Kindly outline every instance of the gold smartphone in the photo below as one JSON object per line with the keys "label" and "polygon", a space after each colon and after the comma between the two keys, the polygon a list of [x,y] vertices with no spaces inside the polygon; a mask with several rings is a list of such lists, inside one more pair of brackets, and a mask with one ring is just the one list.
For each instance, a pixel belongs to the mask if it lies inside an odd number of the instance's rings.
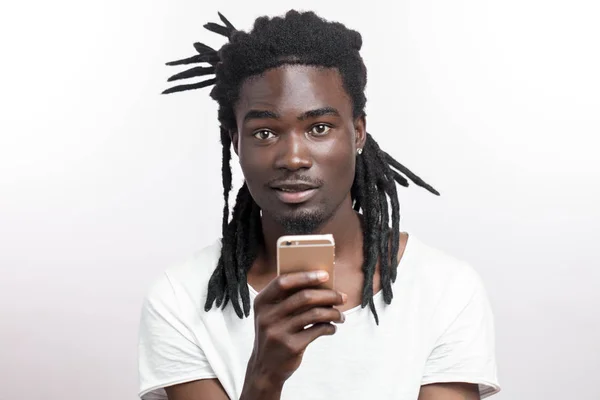
{"label": "gold smartphone", "polygon": [[288,235],[280,237],[277,242],[277,274],[280,275],[295,272],[300,272],[316,270],[326,270],[329,274],[329,279],[318,287],[334,289],[335,245],[333,235],[329,234],[322,235]]}

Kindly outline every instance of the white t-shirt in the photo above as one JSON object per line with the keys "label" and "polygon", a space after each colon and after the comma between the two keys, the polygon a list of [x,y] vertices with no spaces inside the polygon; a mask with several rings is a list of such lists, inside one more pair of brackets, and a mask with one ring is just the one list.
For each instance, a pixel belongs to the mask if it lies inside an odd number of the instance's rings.
{"label": "white t-shirt", "polygon": [[[390,305],[385,305],[381,292],[375,294],[374,300],[380,322],[378,327],[369,308],[356,307],[345,312],[346,319],[333,336],[320,337],[308,346],[299,369],[286,381],[281,398],[285,400],[348,399],[383,399],[416,400],[422,384],[445,382],[466,382],[479,384],[482,398],[500,391],[496,369],[494,319],[486,293],[478,274],[467,264],[421,242],[414,235],[410,235],[398,269],[397,279],[393,286],[394,297]],[[163,387],[195,380],[217,377],[231,399],[239,399],[244,381],[246,366],[253,347],[254,331],[253,313],[249,318],[240,319],[229,305],[224,309],[214,307],[208,313],[204,309],[208,282],[220,256],[220,241],[195,253],[186,261],[167,269],[150,288],[143,306],[139,336],[139,396],[144,400],[167,399]],[[250,287],[251,303],[258,294]]]}

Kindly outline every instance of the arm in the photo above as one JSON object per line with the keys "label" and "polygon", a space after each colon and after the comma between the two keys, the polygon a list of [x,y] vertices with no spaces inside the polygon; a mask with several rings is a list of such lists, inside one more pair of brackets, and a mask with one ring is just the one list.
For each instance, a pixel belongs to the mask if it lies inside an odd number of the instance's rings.
{"label": "arm", "polygon": [[480,400],[479,391],[477,385],[464,383],[449,383],[447,384],[431,384],[422,386],[419,395],[418,400]]}
{"label": "arm", "polygon": [[[171,386],[165,388],[169,400],[230,400],[220,382],[216,379],[208,379],[204,380],[199,380]],[[241,396],[240,400],[249,400],[253,399],[270,400],[279,400],[281,393],[281,389],[273,388],[266,385],[260,385],[260,382],[252,381],[251,384],[245,385],[244,390]]]}
{"label": "arm", "polygon": [[[328,278],[327,274],[321,275],[311,272],[301,272],[277,277],[257,297],[254,303],[255,321],[255,341],[253,351],[248,363],[240,400],[279,400],[285,382],[299,366],[306,347],[320,336],[335,334],[333,322],[343,322],[343,315],[333,306],[342,304],[347,300],[344,295],[335,291],[313,288]],[[169,400],[225,400],[229,397],[211,367],[200,346],[194,342],[187,326],[181,322],[176,309],[169,310],[170,302],[166,302],[168,290],[164,290],[160,300],[147,302],[143,312],[140,346],[140,368],[142,380],[142,392],[148,387],[156,387],[165,381],[183,381],[188,377],[193,378],[186,382],[165,387]]]}
{"label": "arm", "polygon": [[207,379],[205,380],[198,380],[168,387],[165,388],[169,400],[229,400],[229,398],[226,394],[225,391],[220,383],[217,379]]}

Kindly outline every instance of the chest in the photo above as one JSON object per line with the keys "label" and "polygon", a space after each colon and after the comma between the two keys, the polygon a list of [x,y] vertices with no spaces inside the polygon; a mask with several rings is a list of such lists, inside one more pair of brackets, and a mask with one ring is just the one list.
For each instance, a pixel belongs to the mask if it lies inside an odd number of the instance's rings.
{"label": "chest", "polygon": [[[380,319],[380,326],[376,325],[373,316],[368,308],[363,309],[359,306],[347,311],[346,323],[339,325],[335,335],[319,338],[309,345],[303,357],[302,364],[286,383],[281,400],[318,399],[357,399],[366,398],[417,399],[424,367],[432,344],[425,333],[428,328],[414,306],[397,301],[389,305],[384,304],[382,297],[379,293],[374,299]],[[220,372],[226,380],[231,375],[230,390],[239,396],[244,382],[245,368],[253,348],[254,336],[254,324],[252,316],[246,320],[232,319],[229,323],[236,324],[228,329],[230,346],[225,347],[227,354],[221,353],[217,356],[223,359],[214,363],[225,367]]]}
{"label": "chest", "polygon": [[301,366],[286,384],[282,398],[286,400],[307,399],[409,399],[413,400],[417,398],[423,371],[427,357],[427,344],[410,329],[382,329],[378,332],[357,330],[351,323],[342,328],[333,336],[320,338],[307,350]]}

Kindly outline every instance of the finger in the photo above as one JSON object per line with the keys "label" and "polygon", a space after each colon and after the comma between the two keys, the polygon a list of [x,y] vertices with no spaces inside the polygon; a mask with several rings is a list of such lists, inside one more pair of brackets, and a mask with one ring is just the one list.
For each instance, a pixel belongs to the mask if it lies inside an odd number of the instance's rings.
{"label": "finger", "polygon": [[303,289],[292,294],[281,302],[273,311],[276,317],[281,318],[302,313],[314,307],[331,307],[337,305],[342,305],[346,302],[347,296],[341,292],[325,289]]}
{"label": "finger", "polygon": [[311,343],[319,337],[324,336],[330,336],[334,334],[337,330],[336,326],[332,324],[328,323],[320,323],[310,327],[299,332],[294,335],[294,341],[297,341],[297,346],[303,350]]}
{"label": "finger", "polygon": [[297,272],[279,276],[270,282],[258,295],[255,303],[261,304],[266,303],[273,303],[288,296],[291,291],[298,290],[307,287],[316,286],[328,280],[330,275],[325,271],[307,271],[305,272]]}
{"label": "finger", "polygon": [[293,317],[286,323],[288,332],[295,333],[304,330],[306,326],[310,325],[327,324],[332,322],[343,323],[345,319],[344,314],[336,308],[328,307],[315,307]]}

